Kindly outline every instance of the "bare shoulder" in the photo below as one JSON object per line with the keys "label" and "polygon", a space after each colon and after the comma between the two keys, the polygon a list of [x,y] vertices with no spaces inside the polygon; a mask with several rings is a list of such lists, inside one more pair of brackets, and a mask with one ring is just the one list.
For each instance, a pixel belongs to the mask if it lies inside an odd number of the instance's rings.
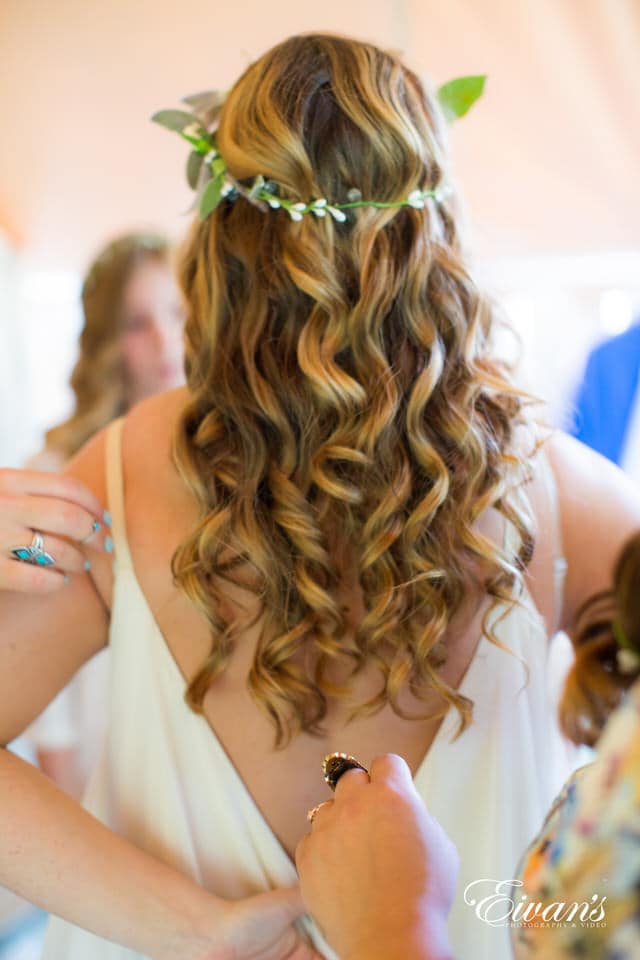
{"label": "bare shoulder", "polygon": [[71,475],[82,482],[96,495],[100,502],[106,503],[107,499],[106,480],[106,434],[109,427],[105,427],[92,436],[81,448],[62,468],[63,473]]}
{"label": "bare shoulder", "polygon": [[138,404],[126,415],[123,441],[125,462],[132,463],[142,460],[157,464],[168,460],[171,439],[179,418],[190,397],[189,391],[185,386],[150,397]]}
{"label": "bare shoulder", "polygon": [[[175,423],[189,396],[185,388],[180,388],[148,399],[135,406],[124,418],[123,439],[123,460],[127,478],[134,486],[153,478],[156,489],[162,479],[172,474],[169,462],[170,439]],[[65,466],[63,472],[76,478],[92,491],[101,503],[108,504],[107,475],[107,426],[95,434]],[[93,550],[92,563],[92,576],[105,603],[109,607],[112,588],[112,565],[110,555]]]}
{"label": "bare shoulder", "polygon": [[545,447],[555,477],[558,490],[564,551],[568,564],[563,616],[563,626],[569,624],[578,608],[592,593],[609,587],[614,565],[620,550],[628,538],[640,528],[640,488],[614,464],[568,435],[557,431],[548,441]]}

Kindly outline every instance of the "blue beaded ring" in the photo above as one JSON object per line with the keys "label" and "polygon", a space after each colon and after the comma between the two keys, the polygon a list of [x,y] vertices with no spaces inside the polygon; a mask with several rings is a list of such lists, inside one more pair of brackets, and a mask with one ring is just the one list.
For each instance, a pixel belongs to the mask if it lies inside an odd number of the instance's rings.
{"label": "blue beaded ring", "polygon": [[31,546],[20,546],[11,548],[10,553],[13,558],[17,560],[35,565],[46,566],[51,566],[56,563],[55,559],[47,552],[44,549],[43,536],[39,533],[35,531]]}

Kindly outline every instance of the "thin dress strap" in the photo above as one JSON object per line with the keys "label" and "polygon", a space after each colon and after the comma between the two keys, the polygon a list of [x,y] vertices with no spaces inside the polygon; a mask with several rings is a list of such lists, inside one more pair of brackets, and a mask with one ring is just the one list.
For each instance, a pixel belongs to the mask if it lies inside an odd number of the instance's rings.
{"label": "thin dress strap", "polygon": [[[548,509],[548,514],[551,524],[553,567],[553,606],[554,622],[558,623],[563,609],[564,583],[568,567],[567,559],[564,555],[558,492],[553,470],[546,452],[542,449],[539,453]],[[520,542],[517,529],[514,524],[505,518],[503,542],[503,549],[514,552],[519,548]]]}
{"label": "thin dress strap", "polygon": [[121,445],[122,429],[124,420],[121,416],[109,425],[106,432],[106,479],[108,507],[112,520],[112,537],[114,544],[114,550],[115,562],[117,566],[132,566],[131,557],[126,532],[126,526],[124,504],[124,489]]}

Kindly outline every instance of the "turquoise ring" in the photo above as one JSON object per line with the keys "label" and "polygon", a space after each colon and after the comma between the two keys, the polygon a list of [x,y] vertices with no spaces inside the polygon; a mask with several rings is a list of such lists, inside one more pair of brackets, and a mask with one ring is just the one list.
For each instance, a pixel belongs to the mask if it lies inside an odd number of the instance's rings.
{"label": "turquoise ring", "polygon": [[51,566],[56,563],[55,559],[49,553],[44,550],[44,543],[42,535],[35,531],[31,546],[19,546],[10,549],[10,553],[13,558],[17,560],[35,565],[46,566]]}
{"label": "turquoise ring", "polygon": [[100,530],[101,526],[101,522],[98,520],[94,520],[92,524],[92,528],[89,534],[81,540],[80,539],[79,543],[84,544],[88,542],[95,534],[96,532]]}

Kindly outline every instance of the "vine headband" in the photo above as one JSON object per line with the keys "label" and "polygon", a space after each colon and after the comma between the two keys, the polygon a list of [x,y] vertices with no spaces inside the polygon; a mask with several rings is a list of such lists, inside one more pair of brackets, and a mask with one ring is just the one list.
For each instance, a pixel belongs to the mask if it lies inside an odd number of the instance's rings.
{"label": "vine headband", "polygon": [[[205,220],[224,199],[232,201],[241,196],[264,211],[285,209],[293,221],[300,221],[308,212],[320,218],[329,214],[335,221],[342,222],[348,220],[345,211],[360,207],[388,208],[409,206],[422,209],[429,197],[440,203],[449,191],[442,185],[433,190],[414,190],[403,200],[385,202],[364,198],[357,186],[349,190],[345,201],[329,202],[324,196],[308,201],[283,196],[277,183],[260,175],[255,177],[250,187],[245,186],[230,174],[218,148],[216,131],[219,115],[225,100],[225,94],[218,91],[209,91],[184,98],[182,102],[191,107],[192,112],[172,109],[158,111],[151,117],[152,121],[178,134],[190,144],[192,148],[187,160],[186,174],[189,185],[196,193],[196,203],[201,219]],[[436,96],[448,123],[463,116],[483,93],[486,75],[459,77],[439,87]]]}

